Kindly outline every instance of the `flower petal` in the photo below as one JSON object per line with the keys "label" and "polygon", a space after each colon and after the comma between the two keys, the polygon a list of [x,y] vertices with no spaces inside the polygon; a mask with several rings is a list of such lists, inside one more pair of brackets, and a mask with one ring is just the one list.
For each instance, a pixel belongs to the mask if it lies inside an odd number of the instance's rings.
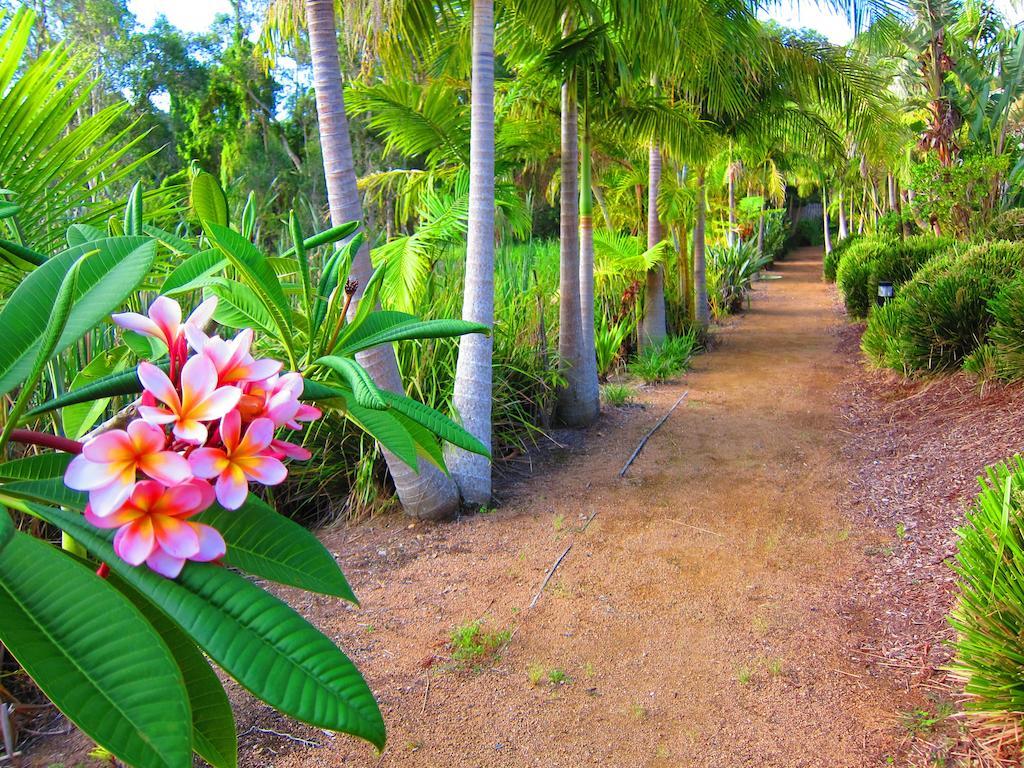
{"label": "flower petal", "polygon": [[135,473],[134,469],[124,472],[113,482],[101,488],[90,490],[89,503],[95,516],[99,517],[106,517],[113,513],[125,504],[128,500],[134,487]]}
{"label": "flower petal", "polygon": [[78,455],[70,462],[65,472],[64,481],[65,485],[75,490],[89,491],[106,486],[115,481],[123,473],[123,467],[117,463],[105,463],[91,462],[83,455]]}
{"label": "flower petal", "polygon": [[167,405],[175,412],[181,412],[181,401],[172,383],[166,374],[154,365],[145,361],[140,363],[137,369],[139,379],[145,389],[159,400]]}
{"label": "flower petal", "polygon": [[216,500],[216,495],[213,486],[205,480],[195,478],[185,483],[199,492],[200,496],[200,500],[192,514],[197,514],[209,508]]}
{"label": "flower petal", "polygon": [[282,456],[301,461],[305,461],[311,458],[311,452],[297,444],[282,440],[275,439],[271,444],[271,449]]}
{"label": "flower petal", "polygon": [[88,522],[96,527],[103,529],[109,529],[121,527],[136,520],[144,514],[130,504],[126,504],[106,517],[99,517],[93,513],[91,505],[87,505],[84,514],[85,518]]}
{"label": "flower petal", "polygon": [[194,309],[186,321],[186,331],[190,326],[203,331],[210,322],[216,309],[218,302],[217,296],[213,296],[204,301]]}
{"label": "flower petal", "polygon": [[158,296],[151,305],[148,312],[149,316],[161,330],[165,343],[170,347],[174,342],[179,334],[182,315],[180,305],[175,301],[165,296]]}
{"label": "flower petal", "polygon": [[196,532],[199,542],[199,552],[189,558],[196,561],[206,562],[222,558],[226,552],[226,544],[220,533],[214,528],[208,525],[196,523],[188,523]]}
{"label": "flower petal", "polygon": [[211,421],[220,419],[237,406],[242,394],[241,390],[231,385],[219,388],[193,407],[189,413],[190,418],[202,421]]}
{"label": "flower petal", "polygon": [[275,426],[271,420],[266,418],[259,418],[250,423],[242,440],[236,450],[237,454],[248,456],[257,454],[267,448],[273,439]]}
{"label": "flower petal", "polygon": [[232,510],[237,509],[243,504],[248,493],[248,484],[242,470],[238,466],[231,464],[218,477],[215,488],[219,503],[226,509]]}
{"label": "flower petal", "polygon": [[154,453],[164,450],[166,443],[166,437],[162,429],[140,420],[135,420],[128,424],[127,431],[132,443],[134,450],[137,454]]}
{"label": "flower petal", "polygon": [[155,549],[151,555],[146,559],[146,563],[149,568],[155,572],[167,578],[172,579],[176,578],[180,573],[186,561],[183,559],[174,557],[160,549]]}
{"label": "flower petal", "polygon": [[183,518],[191,515],[197,510],[201,503],[203,495],[199,488],[194,485],[187,481],[181,484],[161,489],[161,495],[149,509],[157,515]]}
{"label": "flower petal", "polygon": [[197,355],[190,358],[182,368],[181,377],[182,394],[181,399],[184,411],[189,411],[213,392],[217,386],[217,370],[211,361],[203,355]]}
{"label": "flower petal", "polygon": [[150,318],[137,313],[128,312],[124,313],[113,314],[111,318],[114,323],[121,328],[135,332],[144,336],[163,340],[163,334],[159,326]]}
{"label": "flower petal", "polygon": [[154,533],[150,518],[146,516],[124,526],[119,530],[114,539],[114,548],[119,557],[134,566],[138,566],[148,558],[153,551],[156,545]]}
{"label": "flower petal", "polygon": [[176,422],[172,429],[173,434],[180,440],[198,445],[205,443],[208,437],[208,431],[207,427],[197,420],[189,418],[180,420]]}
{"label": "flower petal", "polygon": [[164,552],[175,557],[187,559],[198,553],[200,548],[198,536],[189,523],[170,516],[157,514],[151,517],[157,544]]}
{"label": "flower petal", "polygon": [[178,419],[177,415],[165,409],[152,406],[140,405],[138,408],[139,416],[147,423],[154,425],[161,425],[173,423]]}
{"label": "flower petal", "polygon": [[280,484],[287,476],[287,470],[279,460],[270,456],[256,456],[240,459],[239,463],[246,476],[250,479],[263,485],[270,486]]}
{"label": "flower petal", "polygon": [[223,472],[230,462],[222,450],[215,448],[200,448],[189,453],[188,462],[192,472],[196,477],[209,479],[217,476]]}
{"label": "flower petal", "polygon": [[138,463],[139,469],[148,476],[166,485],[176,485],[184,482],[191,478],[192,474],[187,460],[179,454],[171,451],[162,451],[157,453],[140,456]]}
{"label": "flower petal", "polygon": [[184,327],[184,334],[189,344],[196,353],[203,353],[211,338],[198,326],[191,323],[187,323]]}
{"label": "flower petal", "polygon": [[223,417],[220,428],[220,438],[227,452],[232,453],[238,447],[241,429],[241,416],[238,411],[232,410]]}
{"label": "flower petal", "polygon": [[123,430],[111,430],[89,440],[84,444],[82,454],[89,461],[100,463],[125,462],[134,459],[135,453],[135,448],[129,434]]}

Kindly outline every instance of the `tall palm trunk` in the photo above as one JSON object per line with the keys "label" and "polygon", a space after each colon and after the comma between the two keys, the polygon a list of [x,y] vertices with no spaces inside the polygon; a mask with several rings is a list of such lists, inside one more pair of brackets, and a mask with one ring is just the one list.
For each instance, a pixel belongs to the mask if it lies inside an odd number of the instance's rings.
{"label": "tall palm trunk", "polygon": [[[659,264],[646,272],[644,311],[640,340],[642,346],[655,345],[663,342],[667,334],[664,282],[664,264]],[[649,149],[648,224],[647,239],[648,248],[652,248],[663,239],[657,199],[661,181],[662,161],[660,147],[657,142],[651,142]]]}
{"label": "tall palm trunk", "polygon": [[832,252],[832,248],[829,216],[828,211],[828,204],[827,185],[823,183],[821,190],[822,213],[824,237],[824,247],[826,255]]}
{"label": "tall palm trunk", "polygon": [[839,189],[838,196],[838,239],[841,240],[846,239],[849,235],[849,231],[845,209],[844,205],[842,188]]}
{"label": "tall palm trunk", "polygon": [[710,324],[710,308],[707,295],[705,235],[706,221],[706,168],[700,167],[697,173],[695,208],[695,222],[693,232],[693,271],[695,318],[700,327],[706,329]]}
{"label": "tall palm trunk", "polygon": [[765,252],[765,202],[764,191],[762,187],[761,192],[761,201],[758,219],[757,246],[758,255],[763,257]]}
{"label": "tall palm trunk", "polygon": [[737,225],[737,218],[735,188],[735,179],[731,165],[727,172],[728,178],[728,225],[727,240],[729,247],[735,246],[738,238]]}
{"label": "tall palm trunk", "polygon": [[[318,120],[328,199],[332,224],[337,225],[351,221],[362,221],[362,208],[358,190],[344,101],[333,2],[329,0],[305,0]],[[386,450],[384,455],[405,512],[414,517],[436,519],[454,512],[458,506],[458,492],[454,481],[424,461],[418,473]],[[403,387],[393,348],[388,344],[360,353],[358,359],[379,386],[395,392],[403,392]],[[349,277],[358,282],[358,291],[350,309],[353,313],[372,272],[368,246],[364,245],[354,257]]]}
{"label": "tall palm trunk", "polygon": [[888,208],[888,212],[895,212],[897,209],[897,198],[896,181],[895,176],[890,172],[887,176]]}
{"label": "tall palm trunk", "polygon": [[567,385],[559,393],[557,408],[558,419],[570,426],[583,426],[592,423],[599,414],[599,401],[595,402],[586,396],[583,373],[580,282],[578,154],[578,119],[575,75],[571,75],[562,86],[561,101],[561,178],[560,201],[560,295],[559,318],[559,364]]}
{"label": "tall palm trunk", "polygon": [[[463,319],[493,327],[494,318],[494,45],[493,0],[473,0],[469,216],[463,311]],[[453,393],[453,406],[464,427],[490,449],[492,441],[492,363],[493,341],[491,335],[471,334],[461,337]],[[466,503],[473,505],[487,505],[491,499],[491,463],[486,457],[452,447],[446,452],[447,463]]]}
{"label": "tall palm trunk", "polygon": [[579,384],[585,403],[596,403],[599,410],[600,391],[597,367],[595,339],[594,250],[591,139],[589,112],[590,107],[589,88],[585,85],[584,90],[582,147],[580,147],[579,222],[579,242],[580,246],[579,273],[581,341],[580,358],[580,377]]}

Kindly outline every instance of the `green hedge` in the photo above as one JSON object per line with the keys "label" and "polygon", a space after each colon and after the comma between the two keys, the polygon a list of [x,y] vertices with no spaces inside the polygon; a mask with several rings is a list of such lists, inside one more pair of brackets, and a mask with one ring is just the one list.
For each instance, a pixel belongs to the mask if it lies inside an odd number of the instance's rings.
{"label": "green hedge", "polygon": [[833,247],[832,251],[824,255],[823,262],[823,274],[826,281],[834,283],[836,280],[836,271],[840,260],[843,254],[855,243],[861,239],[861,235],[853,234],[837,242]]}
{"label": "green hedge", "polygon": [[1024,241],[1024,209],[1017,208],[1008,210],[1001,213],[994,218],[987,229],[987,239],[996,240]]}
{"label": "green hedge", "polygon": [[865,318],[874,304],[879,282],[888,281],[898,287],[912,278],[917,269],[935,255],[950,247],[951,241],[930,236],[917,236],[904,239],[874,236],[860,239],[852,245],[841,255],[836,274],[837,285],[843,296],[847,311],[854,318]]}
{"label": "green hedge", "polygon": [[[990,331],[997,322],[992,310],[997,306],[1004,307],[1004,326],[1017,322],[1014,318],[1024,304],[1024,298],[1011,294],[1011,286],[1024,274],[1024,244],[999,241],[973,246],[961,254],[949,250],[930,259],[899,292],[897,299],[883,311],[872,312],[862,342],[862,349],[873,362],[908,374],[917,372],[932,373],[956,369],[983,344],[988,342]],[[1008,332],[1003,341],[1008,346],[1016,343]]]}

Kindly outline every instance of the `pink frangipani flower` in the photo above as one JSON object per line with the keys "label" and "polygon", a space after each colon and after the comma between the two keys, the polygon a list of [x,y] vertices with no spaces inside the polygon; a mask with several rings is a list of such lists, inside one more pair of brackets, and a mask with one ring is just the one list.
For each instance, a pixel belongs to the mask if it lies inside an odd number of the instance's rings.
{"label": "pink frangipani flower", "polygon": [[88,521],[99,528],[119,528],[114,540],[114,548],[119,557],[135,567],[144,562],[153,570],[168,578],[176,578],[187,560],[206,562],[225,556],[226,546],[221,534],[209,525],[187,522],[188,518],[209,506],[213,495],[207,482],[192,480],[185,483],[168,487],[153,481],[142,481],[137,484],[126,502],[111,514],[106,516],[97,516],[90,506],[86,508],[85,516]]}
{"label": "pink frangipani flower", "polygon": [[268,381],[265,393],[265,406],[261,416],[268,418],[274,423],[275,427],[302,428],[299,422],[317,420],[323,415],[320,410],[312,406],[301,403],[299,399],[303,392],[304,384],[302,376],[295,372],[290,372]]}
{"label": "pink frangipani flower", "polygon": [[261,381],[277,374],[282,368],[282,362],[269,359],[254,359],[250,352],[253,339],[253,330],[244,328],[234,339],[225,340],[217,336],[208,336],[195,326],[188,326],[185,332],[191,346],[200,354],[208,358],[215,366],[218,376],[218,383],[222,385]]}
{"label": "pink frangipani flower", "polygon": [[89,492],[93,514],[98,517],[107,517],[128,499],[135,485],[137,473],[141,472],[167,485],[175,485],[189,480],[192,474],[187,461],[180,454],[166,450],[166,437],[163,430],[139,420],[130,423],[125,430],[111,430],[86,442],[81,455],[72,460],[65,473],[65,484],[70,488]]}
{"label": "pink frangipani flower", "polygon": [[203,447],[192,451],[188,459],[192,471],[198,478],[216,478],[215,490],[218,501],[225,509],[237,509],[243,504],[248,492],[248,484],[250,480],[269,486],[282,483],[288,472],[279,459],[269,454],[268,449],[274,437],[274,424],[269,419],[259,418],[250,423],[243,436],[241,426],[241,417],[237,410],[232,410],[221,420],[220,435],[224,448]]}
{"label": "pink frangipani flower", "polygon": [[135,313],[121,313],[112,315],[113,322],[121,327],[162,341],[170,351],[174,349],[185,328],[193,327],[202,329],[210,320],[217,306],[217,297],[208,299],[199,305],[188,318],[183,327],[181,321],[181,309],[177,302],[165,296],[160,296],[150,305],[148,316]]}
{"label": "pink frangipani flower", "polygon": [[229,386],[218,388],[216,368],[206,357],[196,355],[184,364],[181,374],[181,396],[176,390],[172,382],[162,370],[147,362],[140,363],[138,367],[139,378],[145,389],[167,407],[144,405],[139,406],[139,414],[147,423],[159,425],[173,424],[172,431],[177,438],[186,442],[201,444],[207,440],[208,432],[205,422],[219,420],[237,405],[242,393],[238,388]]}

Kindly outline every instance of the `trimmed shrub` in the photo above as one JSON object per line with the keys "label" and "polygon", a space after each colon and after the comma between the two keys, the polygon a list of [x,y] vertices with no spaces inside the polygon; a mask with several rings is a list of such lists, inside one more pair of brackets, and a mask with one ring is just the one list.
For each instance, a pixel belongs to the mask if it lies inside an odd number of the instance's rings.
{"label": "trimmed shrub", "polygon": [[965,525],[958,530],[959,544],[954,569],[958,577],[959,596],[948,620],[956,631],[953,671],[963,684],[968,697],[966,709],[988,729],[995,731],[993,741],[1005,742],[1008,747],[1020,743],[1020,712],[1024,711],[1024,591],[1020,588],[1024,580],[1024,460],[1019,456],[988,470],[987,477],[981,479],[982,490],[972,511],[968,513]]}
{"label": "trimmed shrub", "polygon": [[908,370],[936,372],[958,368],[965,358],[986,340],[994,321],[987,305],[1004,287],[1024,270],[1024,245],[1004,241],[976,245],[960,255],[950,252],[935,257],[922,267],[910,282],[903,287],[900,303],[903,321],[901,335]]}
{"label": "trimmed shrub", "polygon": [[868,286],[871,275],[872,264],[897,247],[897,241],[878,237],[865,237],[859,239],[844,252],[839,260],[836,272],[836,284],[842,296],[848,313],[852,318],[865,318],[873,302],[873,297],[868,294]]}
{"label": "trimmed shrub", "polygon": [[987,230],[987,238],[994,240],[1020,241],[1024,240],[1024,209],[1018,208],[1005,211],[997,215],[990,224]]}
{"label": "trimmed shrub", "polygon": [[905,375],[909,373],[905,355],[903,340],[903,299],[895,299],[871,312],[866,328],[861,339],[861,348],[868,359],[875,366],[893,369]]}
{"label": "trimmed shrub", "polygon": [[837,271],[837,285],[843,294],[848,313],[853,317],[864,318],[874,304],[879,282],[888,281],[897,287],[909,281],[924,263],[951,245],[951,241],[929,236],[915,236],[903,240],[888,238],[866,238],[851,246],[841,258]]}
{"label": "trimmed shrub", "polygon": [[1019,277],[1006,285],[988,304],[988,310],[993,319],[993,325],[989,332],[989,339],[995,354],[998,376],[1006,380],[1015,381],[1024,379],[1024,278]]}
{"label": "trimmed shrub", "polygon": [[834,245],[832,251],[824,255],[823,262],[823,274],[826,281],[834,283],[836,280],[836,271],[840,260],[842,256],[852,245],[860,240],[861,236],[856,234],[852,234]]}

